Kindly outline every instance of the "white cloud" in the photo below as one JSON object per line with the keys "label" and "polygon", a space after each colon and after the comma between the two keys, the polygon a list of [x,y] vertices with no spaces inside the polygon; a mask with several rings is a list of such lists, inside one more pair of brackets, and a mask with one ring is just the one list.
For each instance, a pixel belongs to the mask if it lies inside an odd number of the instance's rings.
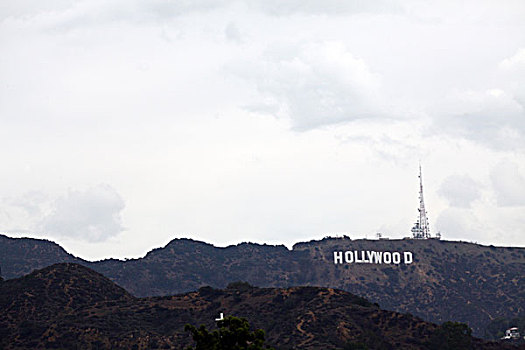
{"label": "white cloud", "polygon": [[0,19],[22,17],[29,17],[39,13],[50,12],[56,12],[63,11],[71,7],[76,1],[74,0],[51,0],[47,1],[29,0],[23,0],[17,1],[8,0],[0,2]]}
{"label": "white cloud", "polygon": [[443,238],[449,240],[457,240],[478,241],[486,232],[479,232],[479,226],[480,224],[477,218],[470,209],[458,208],[449,208],[440,213],[436,221],[436,227],[441,233]]}
{"label": "white cloud", "polygon": [[238,27],[234,22],[229,22],[225,29],[225,35],[227,39],[231,41],[239,44],[242,43],[242,36],[240,31]]}
{"label": "white cloud", "polygon": [[[525,79],[525,48],[520,48],[516,53],[500,62],[498,74],[499,72],[507,83],[509,89],[513,94],[515,100],[521,105],[522,109],[525,109],[525,84],[522,83]],[[522,121],[522,128],[525,128],[525,122]]]}
{"label": "white cloud", "polygon": [[0,206],[0,231],[14,233],[28,233],[38,231],[38,226],[41,219],[49,207],[50,199],[47,195],[39,191],[31,191],[14,196],[14,195],[2,198]]}
{"label": "white cloud", "polygon": [[[523,1],[396,1],[279,1],[49,0],[0,1],[0,8],[0,157],[4,171],[0,172],[0,229],[40,232],[45,224],[49,235],[92,257],[139,255],[177,236],[193,236],[220,244],[249,240],[291,243],[331,231],[363,236],[383,226],[404,237],[410,228],[417,203],[417,160],[422,159],[430,218],[458,233],[474,230],[489,241],[524,245],[523,222],[511,218],[524,215],[518,188],[524,173],[525,29],[525,7]],[[107,214],[83,210],[80,218],[66,211],[76,203],[97,203]],[[82,189],[94,183],[108,183],[126,198],[126,208],[110,189],[74,190],[64,196],[64,188]],[[489,173],[503,159],[518,165],[518,176]],[[46,194],[45,199],[19,196],[32,188]],[[130,229],[118,235],[122,227],[118,214]]]}
{"label": "white cloud", "polygon": [[274,103],[275,109],[291,119],[292,127],[297,130],[307,130],[326,125],[361,119],[375,118],[383,115],[377,97],[381,84],[380,76],[372,72],[364,60],[356,57],[340,42],[325,42],[304,44],[297,47],[283,44],[275,45],[266,51],[261,62],[257,64],[245,66],[241,74],[253,79],[261,93],[270,101]]}
{"label": "white cloud", "polygon": [[44,23],[51,25],[50,20],[55,20],[54,28],[71,29],[103,23],[113,23],[121,21],[130,21],[138,23],[164,20],[198,12],[205,12],[227,6],[230,2],[222,0],[195,0],[191,1],[185,0],[170,1],[154,0],[149,1],[133,0],[55,0],[43,2],[31,0],[11,1],[7,0],[0,7],[3,11],[1,18],[29,20],[36,18],[44,19]]}
{"label": "white cloud", "polygon": [[39,191],[32,191],[25,193],[18,197],[5,198],[3,202],[13,207],[17,207],[22,209],[30,216],[38,216],[42,215],[43,205],[49,200],[48,196],[43,193]]}
{"label": "white cloud", "polygon": [[503,70],[513,72],[517,72],[525,73],[525,48],[520,48],[513,56],[506,58],[502,61],[500,63],[500,68]]}
{"label": "white cloud", "polygon": [[256,12],[261,12],[272,15],[285,16],[297,14],[306,14],[313,15],[324,14],[333,15],[371,13],[397,13],[403,10],[402,4],[398,1],[379,0],[372,3],[367,1],[326,0],[322,2],[311,0],[293,0],[289,1],[263,0],[256,1],[248,0],[229,1],[221,0],[180,0],[174,1],[152,0],[148,1],[134,0],[51,0],[47,1],[25,0],[6,0],[1,3],[0,8],[1,18],[14,17],[27,17],[42,13],[50,13],[68,10],[71,14],[75,14],[71,19],[71,23],[75,22],[79,23],[126,20],[156,20],[176,17],[198,12],[204,12],[241,6]]}
{"label": "white cloud", "polygon": [[367,1],[326,0],[321,2],[314,0],[292,0],[288,1],[270,0],[262,0],[258,1],[245,1],[251,8],[260,9],[269,14],[283,16],[297,14],[320,15],[333,15],[352,14],[373,13],[377,14],[384,13],[397,13],[403,10],[402,2],[381,0],[372,2]]}
{"label": "white cloud", "polygon": [[517,164],[511,161],[501,161],[492,169],[491,176],[492,184],[495,192],[498,205],[503,207],[510,206],[525,206],[525,177],[521,172]]}
{"label": "white cloud", "polygon": [[479,199],[481,195],[479,186],[469,175],[453,175],[446,178],[442,183],[439,189],[439,193],[446,198],[452,207],[470,208],[473,201]]}
{"label": "white cloud", "polygon": [[125,208],[125,203],[118,193],[110,185],[99,185],[83,191],[70,190],[66,195],[56,200],[50,213],[43,218],[42,227],[43,231],[54,236],[61,236],[88,241],[104,241],[111,237],[115,236],[122,232],[124,228],[121,223],[120,213]]}
{"label": "white cloud", "polygon": [[500,89],[494,88],[483,91],[465,90],[455,90],[442,102],[444,106],[440,111],[443,115],[435,116],[433,126],[435,130],[457,137],[470,139],[497,149],[512,149],[525,147],[525,108],[509,93]]}
{"label": "white cloud", "polygon": [[498,150],[508,150],[525,149],[525,87],[522,82],[525,78],[525,49],[519,49],[515,54],[500,61],[498,65],[490,66],[492,76],[489,80],[488,74],[484,84],[494,84],[489,88],[484,89],[466,88],[462,89],[456,88],[451,89],[443,101],[439,102],[434,113],[434,130],[459,138],[466,138]]}
{"label": "white cloud", "polygon": [[[470,208],[464,208],[452,207],[442,211],[439,215],[436,221],[436,227],[442,234],[445,239],[450,240],[460,240],[476,242],[487,245],[492,244],[502,246],[520,246],[523,235],[523,226],[525,217],[523,207],[499,207],[486,203],[479,205],[479,203]],[[505,236],[505,240],[500,239]]]}

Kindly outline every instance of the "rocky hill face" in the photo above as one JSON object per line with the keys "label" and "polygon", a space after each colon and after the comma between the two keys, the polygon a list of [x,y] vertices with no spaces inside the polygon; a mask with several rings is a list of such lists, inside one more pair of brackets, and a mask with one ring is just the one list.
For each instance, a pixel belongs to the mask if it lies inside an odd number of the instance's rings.
{"label": "rocky hill face", "polygon": [[428,320],[438,323],[449,320],[454,320],[468,323],[478,335],[484,335],[487,322],[505,315],[519,315],[525,311],[525,267],[525,248],[504,248],[488,247],[467,243],[433,240],[361,241],[335,240],[330,239],[319,242],[296,245],[293,250],[306,250],[312,259],[324,262],[333,259],[333,251],[363,250],[413,252],[413,263],[396,265],[380,264],[340,264],[311,272],[312,276],[308,278],[318,283],[323,280],[329,280],[337,283],[328,285],[361,295],[380,303],[382,307],[403,312],[409,312]]}
{"label": "rocky hill face", "polygon": [[[167,295],[186,292],[208,285],[217,288],[223,288],[232,281],[245,281],[253,285],[263,287],[318,286],[341,289],[365,297],[387,309],[410,313],[436,323],[452,320],[468,323],[477,336],[484,336],[488,324],[495,319],[516,317],[525,312],[525,248],[488,247],[469,243],[432,240],[353,240],[346,238],[331,238],[297,244],[290,250],[283,246],[271,246],[245,243],[225,248],[218,248],[205,243],[186,239],[176,239],[163,248],[152,250],[144,258],[125,261],[107,260],[96,262],[80,262],[110,278],[136,296]],[[0,239],[0,264],[4,277],[11,278],[50,262],[75,261],[75,257],[65,254],[56,244],[48,257],[49,242],[24,239],[8,239],[11,248],[3,247],[5,239]],[[373,254],[389,252],[390,263],[376,263],[375,257],[367,257],[367,251]],[[25,260],[23,253],[20,257],[10,252],[27,250],[32,252],[31,259]],[[393,264],[394,252],[399,252],[400,262]],[[411,253],[407,262],[404,253]]]}
{"label": "rocky hill face", "polygon": [[[35,272],[25,277],[0,282],[0,348],[10,349],[23,348],[83,348],[140,349],[165,348],[182,349],[193,342],[183,328],[186,323],[197,325],[204,324],[210,329],[215,328],[214,319],[220,312],[246,318],[254,328],[265,329],[267,341],[278,349],[355,349],[358,343],[372,349],[433,349],[441,328],[411,315],[382,310],[365,299],[340,290],[316,287],[270,288],[256,288],[244,283],[236,283],[223,290],[204,287],[198,291],[174,296],[135,298],[103,276],[85,267],[74,264],[57,264]],[[487,342],[464,335],[469,344],[468,349],[517,349],[509,345]]]}
{"label": "rocky hill face", "polygon": [[53,318],[64,313],[72,313],[81,308],[110,300],[129,300],[133,298],[129,293],[102,275],[92,270],[77,264],[64,263],[59,265],[53,265],[40,270],[36,270],[30,274],[20,278],[8,280],[0,285],[0,305],[2,305],[2,311],[12,323],[30,322]]}
{"label": "rocky hill face", "polygon": [[22,276],[31,272],[36,269],[38,269],[60,262],[80,262],[82,260],[75,257],[65,251],[62,247],[55,243],[47,240],[20,238],[11,238],[0,234],[0,263],[1,275],[4,279],[8,279]]}

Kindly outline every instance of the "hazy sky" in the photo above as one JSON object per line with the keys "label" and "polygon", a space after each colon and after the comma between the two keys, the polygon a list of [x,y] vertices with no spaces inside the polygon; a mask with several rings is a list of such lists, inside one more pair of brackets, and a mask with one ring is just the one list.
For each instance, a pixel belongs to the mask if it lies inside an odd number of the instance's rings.
{"label": "hazy sky", "polygon": [[177,237],[190,237],[223,246],[244,241],[286,244],[337,234],[373,238],[378,231],[391,238],[407,237],[418,213],[418,161],[422,162],[426,201],[432,232],[440,231],[445,239],[458,239],[496,245],[525,246],[525,1],[430,1],[254,0],[250,1],[168,0],[1,0],[0,7],[0,231],[13,237],[26,236],[52,239],[76,255],[89,259],[139,256]]}

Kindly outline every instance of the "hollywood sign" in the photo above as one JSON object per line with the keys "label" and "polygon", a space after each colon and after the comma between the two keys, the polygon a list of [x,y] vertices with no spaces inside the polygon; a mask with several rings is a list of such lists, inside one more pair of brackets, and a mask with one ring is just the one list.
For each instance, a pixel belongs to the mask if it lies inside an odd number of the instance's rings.
{"label": "hollywood sign", "polygon": [[413,261],[413,252],[393,252],[371,251],[356,251],[334,251],[334,264],[353,263],[385,264],[411,264]]}

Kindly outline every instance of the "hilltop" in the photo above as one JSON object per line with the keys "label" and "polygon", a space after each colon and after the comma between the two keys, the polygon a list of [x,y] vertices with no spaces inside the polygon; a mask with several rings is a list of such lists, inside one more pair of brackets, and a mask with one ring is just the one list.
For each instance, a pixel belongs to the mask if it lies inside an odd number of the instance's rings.
{"label": "hilltop", "polygon": [[[372,349],[429,349],[441,328],[411,315],[382,310],[365,299],[340,290],[316,287],[270,288],[257,288],[244,283],[234,283],[222,290],[206,287],[190,293],[161,297],[135,298],[105,277],[85,267],[75,264],[56,264],[23,277],[0,282],[0,347],[5,349],[26,348],[102,348],[125,349],[168,348],[181,349],[192,342],[184,328],[185,324],[205,324],[209,329],[214,327],[214,319],[220,312],[247,318],[254,328],[265,329],[267,342],[279,349],[340,349],[361,343]],[[464,336],[474,349],[517,349],[509,345],[488,342]]]}
{"label": "hilltop", "polygon": [[[285,247],[245,243],[224,248],[215,247],[209,244],[188,239],[175,239],[165,246],[149,252],[144,258],[122,261],[113,259],[94,262],[87,262],[63,252],[61,247],[51,242],[32,239],[13,239],[0,236],[0,263],[4,278],[13,278],[45,265],[50,262],[76,261],[101,273],[123,287],[137,297],[169,295],[187,292],[205,286],[224,289],[230,282],[241,280],[260,287],[318,286],[341,289],[364,297],[386,309],[413,314],[428,321],[439,323],[450,320],[468,323],[477,336],[490,336],[485,330],[491,321],[502,318],[510,319],[525,313],[525,249],[487,246],[462,242],[432,240],[352,240],[348,238],[332,238],[295,244],[291,251]],[[334,264],[334,251],[409,251],[413,253],[413,264]]]}

